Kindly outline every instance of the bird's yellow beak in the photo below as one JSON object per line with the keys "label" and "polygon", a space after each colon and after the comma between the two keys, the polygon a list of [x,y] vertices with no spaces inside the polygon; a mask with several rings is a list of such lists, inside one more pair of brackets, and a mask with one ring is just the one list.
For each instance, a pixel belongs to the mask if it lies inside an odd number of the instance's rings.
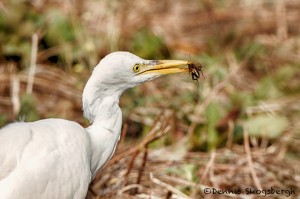
{"label": "bird's yellow beak", "polygon": [[178,60],[158,60],[156,61],[150,61],[150,64],[144,65],[140,68],[142,69],[135,75],[148,74],[153,73],[164,74],[168,74],[184,72],[188,72],[189,70],[188,64],[192,63],[188,61]]}

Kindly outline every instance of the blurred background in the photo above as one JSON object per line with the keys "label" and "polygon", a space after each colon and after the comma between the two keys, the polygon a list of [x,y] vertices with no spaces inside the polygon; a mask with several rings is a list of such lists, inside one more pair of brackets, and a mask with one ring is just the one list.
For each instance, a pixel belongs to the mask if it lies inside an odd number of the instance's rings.
{"label": "blurred background", "polygon": [[[90,123],[82,117],[81,102],[81,92],[95,65],[108,53],[119,50],[129,51],[146,59],[178,59],[191,60],[202,64],[205,78],[201,77],[198,84],[189,74],[182,74],[167,76],[126,91],[121,98],[120,105],[123,111],[123,124],[122,137],[115,156],[100,172],[91,185],[87,198],[210,198],[216,196],[203,194],[204,188],[209,188],[244,190],[250,188],[261,190],[273,188],[295,190],[296,194],[292,194],[291,198],[296,198],[300,193],[300,63],[300,1],[294,0],[179,0],[175,1],[169,0],[69,0],[65,1],[53,0],[5,0],[0,2],[0,126],[15,121],[33,121],[44,118],[57,117],[75,121],[86,127]],[[222,198],[261,198],[256,194],[249,195],[241,194],[221,194]],[[273,195],[265,198],[283,197],[283,195]]]}

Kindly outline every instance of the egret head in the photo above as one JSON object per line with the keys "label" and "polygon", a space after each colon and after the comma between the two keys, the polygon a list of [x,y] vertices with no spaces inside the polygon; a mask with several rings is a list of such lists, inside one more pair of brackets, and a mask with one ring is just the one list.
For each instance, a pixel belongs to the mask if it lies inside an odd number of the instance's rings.
{"label": "egret head", "polygon": [[145,60],[135,55],[128,52],[115,52],[108,55],[101,60],[99,64],[95,68],[92,75],[91,79],[93,79],[99,83],[98,85],[104,86],[113,92],[122,92],[127,89],[135,86],[146,81],[148,81],[165,74],[175,73],[182,72],[188,72],[188,61],[168,60]]}
{"label": "egret head", "polygon": [[113,97],[118,99],[121,94],[127,89],[138,85],[146,81],[148,81],[160,76],[167,74],[183,72],[189,72],[188,64],[190,63],[189,61],[171,60],[146,60],[128,52],[113,52],[102,59],[99,64],[95,67],[91,77],[88,81],[83,94],[83,108],[87,109],[88,106],[91,112],[96,101],[98,99],[106,97]]}
{"label": "egret head", "polygon": [[97,88],[97,92],[102,92],[102,95],[122,94],[122,92],[129,88],[136,86],[146,81],[148,81],[165,74],[177,73],[182,72],[188,72],[188,61],[170,60],[146,60],[128,52],[113,52],[102,59],[99,64],[95,67],[92,75],[87,84],[86,88],[88,87]]}

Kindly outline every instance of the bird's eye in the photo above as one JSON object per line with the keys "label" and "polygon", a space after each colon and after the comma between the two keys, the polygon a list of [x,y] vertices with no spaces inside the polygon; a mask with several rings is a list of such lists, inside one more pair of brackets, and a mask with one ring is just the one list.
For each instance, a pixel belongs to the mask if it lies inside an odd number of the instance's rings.
{"label": "bird's eye", "polygon": [[141,68],[140,64],[135,64],[133,68],[134,73],[135,72],[139,72],[140,70],[140,66]]}

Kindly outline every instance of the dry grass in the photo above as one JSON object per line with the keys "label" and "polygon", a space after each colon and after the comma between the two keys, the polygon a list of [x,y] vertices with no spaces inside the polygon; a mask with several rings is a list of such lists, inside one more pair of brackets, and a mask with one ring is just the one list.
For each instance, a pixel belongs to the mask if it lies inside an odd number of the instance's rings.
{"label": "dry grass", "polygon": [[[296,198],[300,192],[300,173],[299,146],[300,142],[298,114],[300,105],[299,94],[288,95],[277,98],[271,98],[244,108],[233,106],[218,123],[219,135],[226,138],[226,143],[220,147],[209,152],[192,151],[193,136],[208,122],[203,115],[209,104],[218,101],[223,107],[231,103],[230,94],[244,92],[253,93],[263,75],[272,76],[276,70],[287,64],[294,64],[296,68],[300,62],[300,41],[299,36],[300,2],[294,0],[262,1],[227,1],[225,5],[219,5],[218,1],[174,1],[169,0],[159,1],[150,0],[140,1],[101,1],[90,0],[88,4],[79,1],[48,1],[60,6],[62,10],[83,23],[88,31],[87,35],[81,37],[82,46],[89,46],[90,37],[101,36],[102,41],[100,52],[94,51],[91,56],[106,54],[108,50],[127,49],[127,40],[134,38],[134,33],[145,27],[163,38],[168,48],[172,50],[174,56],[187,58],[189,54],[196,56],[206,52],[223,57],[225,61],[218,67],[229,69],[225,79],[215,78],[209,64],[204,70],[206,79],[200,81],[200,87],[186,75],[167,77],[142,85],[139,94],[125,93],[120,102],[128,119],[124,122],[121,142],[116,153],[110,162],[101,170],[92,183],[87,199],[106,198],[215,198],[216,195],[205,195],[203,189],[208,188],[245,190],[245,188],[269,189],[275,187],[282,189],[294,189],[296,194],[289,198]],[[33,54],[31,67],[36,65],[35,69],[19,71],[14,63],[0,63],[0,113],[6,113],[9,122],[16,118],[21,108],[23,94],[32,91],[39,117],[44,118],[57,116],[76,121],[84,125],[81,108],[81,92],[84,84],[90,73],[86,70],[72,70],[68,73],[60,69],[41,63],[49,56],[59,52],[57,47],[36,53],[37,59]],[[289,120],[289,126],[281,137],[274,139],[249,137],[245,130],[242,142],[235,142],[233,133],[236,123],[243,123],[243,118],[239,117],[242,111],[248,118],[259,113],[286,115]],[[246,44],[257,43],[265,47],[269,54],[256,55],[255,49],[249,49],[241,59],[233,51]],[[129,144],[125,138],[131,136],[131,121],[150,128],[141,140],[131,140]],[[160,100],[148,101],[131,109],[125,108],[132,96],[145,99],[151,95]],[[258,195],[248,195],[242,194],[222,194],[221,198],[262,198]],[[155,148],[153,143],[158,140],[163,143],[169,139],[172,145]],[[293,88],[299,88],[299,75],[288,81]],[[183,93],[194,93],[195,100],[187,102],[183,100]],[[43,9],[39,1],[32,1],[36,8]],[[282,198],[282,195],[273,195],[266,198]],[[4,3],[0,3],[0,9],[6,8]],[[206,130],[201,129],[201,134],[206,135]],[[257,64],[265,67],[256,68]],[[175,104],[176,108],[169,108]]]}
{"label": "dry grass", "polygon": [[[204,195],[203,189],[212,187],[224,190],[242,190],[242,194],[223,194],[221,198],[262,198],[258,195],[246,195],[245,189],[248,188],[263,190],[277,187],[281,189],[294,189],[297,194],[300,186],[298,169],[299,165],[298,161],[286,159],[281,159],[278,155],[279,148],[275,146],[271,146],[267,148],[260,148],[249,150],[249,146],[245,143],[245,150],[241,146],[235,145],[229,149],[221,149],[207,153],[187,153],[181,157],[174,157],[174,147],[169,147],[157,150],[149,150],[145,147],[142,151],[140,145],[128,151],[127,149],[119,149],[115,156],[95,179],[91,185],[88,198],[212,198],[213,195]],[[190,171],[183,169],[189,165],[194,165],[194,171]],[[282,195],[270,195],[266,198],[282,197]],[[192,180],[191,177],[199,179],[197,183]],[[144,143],[148,143],[149,139],[145,138]],[[248,137],[245,137],[247,143]]]}

